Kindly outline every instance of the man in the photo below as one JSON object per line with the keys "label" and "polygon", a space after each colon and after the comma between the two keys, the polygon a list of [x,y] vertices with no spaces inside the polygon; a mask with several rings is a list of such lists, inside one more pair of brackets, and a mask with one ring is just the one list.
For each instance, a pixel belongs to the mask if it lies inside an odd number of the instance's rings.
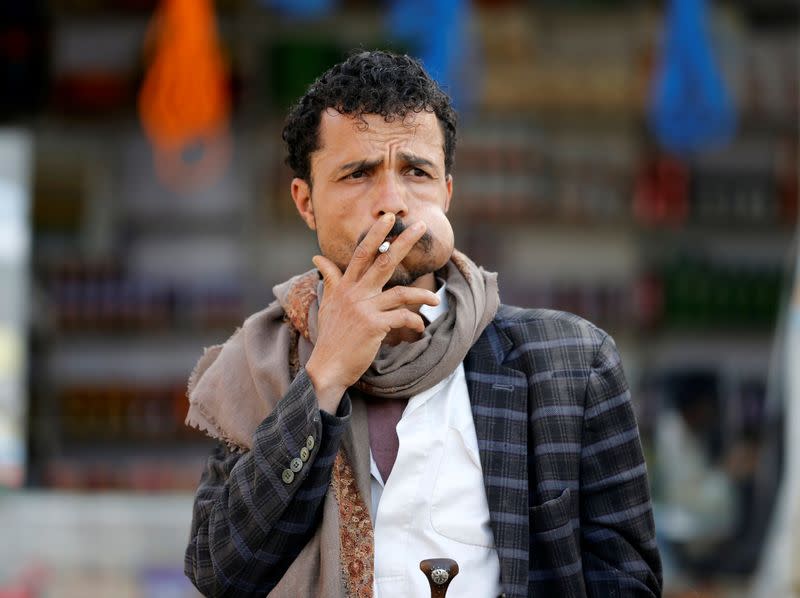
{"label": "man", "polygon": [[226,443],[210,459],[196,496],[185,571],[199,589],[209,596],[346,596],[423,597],[430,591],[419,561],[434,557],[454,558],[461,568],[448,590],[452,596],[659,596],[661,580],[645,466],[620,360],[611,337],[579,317],[549,310],[527,310],[499,305],[496,275],[483,271],[456,250],[447,214],[453,192],[454,114],[447,97],[412,58],[380,52],[362,52],[325,72],[291,110],[283,135],[295,175],[290,192],[302,219],[316,232],[321,254],[312,258],[316,269],[275,287],[276,302],[248,319],[226,344],[207,350],[189,380],[189,422]]}

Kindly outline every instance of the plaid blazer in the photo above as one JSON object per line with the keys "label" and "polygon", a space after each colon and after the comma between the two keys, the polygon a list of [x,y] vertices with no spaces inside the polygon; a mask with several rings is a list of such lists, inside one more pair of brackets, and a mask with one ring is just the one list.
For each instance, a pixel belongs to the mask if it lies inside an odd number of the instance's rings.
{"label": "plaid blazer", "polygon": [[501,579],[507,596],[574,597],[660,596],[662,582],[646,470],[628,389],[617,350],[610,336],[578,316],[547,310],[526,310],[504,306],[465,359],[465,368],[480,452],[493,531],[501,565]]}
{"label": "plaid blazer", "polygon": [[[577,316],[549,310],[528,310],[503,306],[468,354],[464,363],[505,597],[597,597],[660,596],[662,581],[645,466],[627,384],[614,342],[606,333]],[[210,458],[196,495],[190,540],[185,559],[186,575],[208,596],[264,596],[272,589],[314,532],[351,405],[346,395],[335,416],[319,411],[308,376],[301,371],[273,413],[257,428],[253,450],[241,456],[220,449]],[[290,486],[280,480],[280,473],[309,437],[317,439],[309,462]]]}

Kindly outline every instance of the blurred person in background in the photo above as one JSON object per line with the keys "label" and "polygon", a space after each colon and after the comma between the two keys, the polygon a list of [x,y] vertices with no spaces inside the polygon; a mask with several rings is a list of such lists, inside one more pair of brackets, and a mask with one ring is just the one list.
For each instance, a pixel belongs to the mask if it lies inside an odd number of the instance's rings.
{"label": "blurred person in background", "polygon": [[302,219],[316,233],[321,255],[313,257],[314,269],[275,287],[276,302],[250,317],[224,345],[208,348],[189,379],[190,423],[222,441],[209,460],[197,490],[184,570],[196,586],[208,596],[425,596],[430,591],[419,561],[433,557],[453,557],[460,565],[453,596],[659,596],[662,584],[646,471],[627,383],[611,336],[576,315],[500,305],[496,274],[486,272],[457,250],[447,214],[452,195],[456,118],[448,97],[413,58],[377,51],[358,53],[323,74],[290,111],[283,134],[294,175],[290,191]]}

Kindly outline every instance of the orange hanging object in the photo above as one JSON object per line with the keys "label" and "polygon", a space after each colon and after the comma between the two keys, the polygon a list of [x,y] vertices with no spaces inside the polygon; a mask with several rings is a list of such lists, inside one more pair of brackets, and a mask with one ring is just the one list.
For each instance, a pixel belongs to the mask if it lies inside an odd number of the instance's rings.
{"label": "orange hanging object", "polygon": [[[230,158],[230,141],[228,131],[230,99],[226,68],[220,53],[211,0],[163,0],[151,25],[150,36],[156,45],[139,97],[139,113],[145,131],[153,144],[156,170],[166,184],[179,191],[188,191],[213,182],[228,165]],[[198,158],[190,159],[186,156],[192,149],[199,149]]]}

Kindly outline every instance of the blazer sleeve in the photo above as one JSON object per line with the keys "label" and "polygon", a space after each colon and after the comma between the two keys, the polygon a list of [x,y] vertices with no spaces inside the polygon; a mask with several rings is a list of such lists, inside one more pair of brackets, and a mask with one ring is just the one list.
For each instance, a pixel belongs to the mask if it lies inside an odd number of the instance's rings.
{"label": "blazer sleeve", "polygon": [[[185,554],[185,573],[204,596],[264,597],[278,582],[313,534],[319,521],[321,506],[329,484],[334,460],[350,417],[350,399],[345,394],[335,416],[320,410],[311,381],[302,369],[274,410],[259,426],[254,434],[252,450],[243,454],[231,453],[221,445],[209,459],[195,496],[189,544]],[[309,460],[302,462],[301,451]]]}
{"label": "blazer sleeve", "polygon": [[646,468],[628,386],[618,352],[612,338],[606,335],[594,355],[586,391],[582,434],[580,503],[583,568],[588,596],[606,597],[611,596],[660,596],[662,591],[662,576],[660,559],[656,545],[654,523]]}

